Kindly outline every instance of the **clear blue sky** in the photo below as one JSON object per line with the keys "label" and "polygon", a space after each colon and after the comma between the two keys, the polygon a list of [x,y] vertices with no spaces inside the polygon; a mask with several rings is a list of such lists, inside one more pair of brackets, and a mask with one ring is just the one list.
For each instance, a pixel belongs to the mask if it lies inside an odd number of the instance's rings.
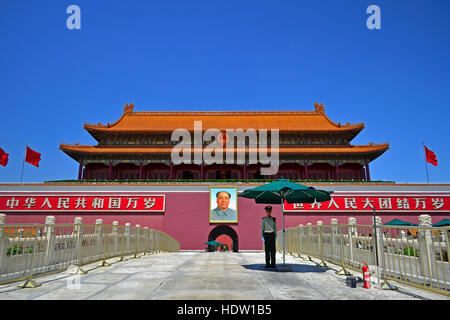
{"label": "clear blue sky", "polygon": [[[9,165],[0,168],[0,182],[19,182],[26,143],[43,154],[39,169],[25,163],[24,182],[77,178],[78,164],[59,149],[59,143],[97,144],[83,128],[84,123],[114,122],[120,117],[125,103],[134,103],[136,111],[255,110],[314,110],[314,102],[322,102],[329,117],[336,122],[365,123],[366,128],[353,140],[351,144],[390,143],[390,149],[371,164],[371,179],[401,182],[426,182],[423,142],[438,155],[439,168],[428,165],[431,182],[450,182],[449,120],[450,116],[450,1],[424,0],[395,1],[325,0],[312,1],[254,0],[162,0],[154,1],[132,0],[70,0],[37,1],[1,0],[0,5],[0,100],[1,108],[0,147],[10,154]],[[73,3],[81,8],[81,30],[70,30],[66,27],[67,7]],[[381,8],[381,30],[368,30],[366,8],[374,3]]]}

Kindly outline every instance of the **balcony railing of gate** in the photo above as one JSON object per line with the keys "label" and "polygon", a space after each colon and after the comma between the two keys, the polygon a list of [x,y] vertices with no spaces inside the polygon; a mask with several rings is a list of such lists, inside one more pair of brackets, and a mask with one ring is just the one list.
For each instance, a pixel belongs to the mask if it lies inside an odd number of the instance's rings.
{"label": "balcony railing of gate", "polygon": [[[418,287],[449,296],[450,284],[449,243],[450,226],[444,227],[431,227],[431,217],[423,214],[419,218],[420,226],[383,226],[378,218],[375,232],[373,225],[356,225],[356,218],[349,218],[348,224],[338,224],[336,219],[332,219],[331,225],[324,225],[319,220],[315,226],[310,223],[286,229],[285,251],[293,255],[296,254],[306,260],[319,259],[321,266],[326,266],[327,261],[341,267],[337,273],[344,274],[350,274],[349,270],[360,271],[364,263],[377,272],[384,283],[392,280]],[[277,250],[282,250],[282,238],[280,235],[277,239]]]}
{"label": "balcony railing of gate", "polygon": [[101,219],[96,220],[96,225],[82,224],[82,218],[76,217],[74,224],[55,224],[55,217],[47,216],[45,224],[6,224],[6,218],[5,214],[0,214],[0,284],[22,280],[26,280],[24,286],[33,286],[33,277],[65,270],[73,265],[78,273],[83,273],[82,266],[100,261],[99,267],[111,265],[105,260],[117,257],[120,262],[131,258],[137,258],[141,254],[146,254],[160,252],[178,252],[180,248],[180,243],[165,233],[137,225],[133,228],[128,222],[123,226],[118,225],[117,220],[111,225],[104,225]]}

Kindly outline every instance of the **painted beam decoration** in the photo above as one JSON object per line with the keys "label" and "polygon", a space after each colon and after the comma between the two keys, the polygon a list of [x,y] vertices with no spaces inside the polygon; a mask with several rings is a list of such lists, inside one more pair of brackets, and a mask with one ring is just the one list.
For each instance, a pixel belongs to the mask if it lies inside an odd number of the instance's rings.
{"label": "painted beam decoration", "polygon": [[108,192],[109,193],[32,193],[16,194],[0,193],[0,212],[7,212],[11,213],[16,212],[20,213],[29,212],[43,212],[62,213],[66,212],[95,213],[114,213],[118,212],[135,213],[158,213],[165,212],[165,195],[144,193],[125,193],[116,194]]}
{"label": "painted beam decoration", "polygon": [[426,213],[446,213],[450,212],[450,194],[446,193],[426,194],[422,193],[418,194],[409,193],[395,194],[378,194],[366,193],[362,194],[358,193],[345,194],[333,193],[330,201],[319,203],[290,204],[286,202],[283,207],[286,213],[316,212],[320,213],[331,212],[344,212],[365,213],[372,212],[374,206],[377,213]]}

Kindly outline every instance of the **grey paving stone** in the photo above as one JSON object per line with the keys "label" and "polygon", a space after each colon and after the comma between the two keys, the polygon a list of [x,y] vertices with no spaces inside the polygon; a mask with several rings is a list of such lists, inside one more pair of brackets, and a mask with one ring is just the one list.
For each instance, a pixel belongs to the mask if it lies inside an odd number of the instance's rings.
{"label": "grey paving stone", "polygon": [[166,280],[159,290],[210,290],[214,289],[219,290],[233,290],[237,291],[242,290],[249,290],[262,289],[263,287],[261,283],[257,281],[254,277],[237,274],[231,275],[224,275],[221,273],[210,273],[206,276],[201,273],[184,273],[181,275],[175,275]]}
{"label": "grey paving stone", "polygon": [[44,283],[40,286],[35,288],[18,288],[17,286],[20,282],[9,285],[3,289],[0,293],[0,300],[31,300],[36,298],[47,293],[53,292],[57,290],[66,286],[66,281],[54,281],[52,282],[48,282]]}
{"label": "grey paving stone", "polygon": [[267,300],[272,299],[270,293],[261,291],[254,291],[250,290],[246,291],[238,291],[240,292],[226,290],[217,292],[218,291],[204,290],[200,291],[196,290],[188,291],[182,291],[160,290],[149,297],[149,299],[154,300]]}
{"label": "grey paving stone", "polygon": [[86,284],[82,282],[79,289],[72,288],[72,289],[65,286],[47,293],[36,298],[36,300],[83,300],[87,299],[91,296],[105,289],[107,285],[99,284]]}
{"label": "grey paving stone", "polygon": [[316,262],[306,261],[286,255],[286,264],[292,272],[282,272],[281,264],[282,256],[277,254],[278,269],[264,269],[264,252],[243,252],[235,253],[179,252],[177,253],[159,253],[115,263],[108,267],[97,267],[97,262],[82,267],[89,273],[79,277],[79,290],[76,284],[71,285],[72,275],[66,272],[35,278],[42,286],[31,289],[19,289],[15,283],[0,286],[0,300],[20,299],[24,300],[37,299],[54,299],[58,300],[75,299],[85,299],[136,300],[141,299],[162,300],[198,300],[272,300],[349,300],[450,300],[450,298],[439,294],[400,284],[396,284],[400,290],[363,289],[360,282],[355,289],[346,286],[345,277],[334,273],[340,267],[329,264],[329,269],[318,267]]}
{"label": "grey paving stone", "polygon": [[81,282],[84,283],[107,283],[105,284],[111,283],[111,284],[119,282],[128,277],[130,277],[130,273],[101,273],[97,274],[93,274],[95,275],[88,274],[84,276],[81,277]]}

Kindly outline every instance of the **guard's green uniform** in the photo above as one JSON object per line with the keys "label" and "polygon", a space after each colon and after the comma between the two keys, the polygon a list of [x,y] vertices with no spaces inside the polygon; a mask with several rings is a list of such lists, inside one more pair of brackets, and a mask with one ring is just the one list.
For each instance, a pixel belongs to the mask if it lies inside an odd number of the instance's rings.
{"label": "guard's green uniform", "polygon": [[276,250],[275,243],[277,231],[276,218],[272,217],[267,217],[262,218],[261,233],[262,238],[263,236],[264,241],[265,253],[266,267],[275,267],[275,256]]}

